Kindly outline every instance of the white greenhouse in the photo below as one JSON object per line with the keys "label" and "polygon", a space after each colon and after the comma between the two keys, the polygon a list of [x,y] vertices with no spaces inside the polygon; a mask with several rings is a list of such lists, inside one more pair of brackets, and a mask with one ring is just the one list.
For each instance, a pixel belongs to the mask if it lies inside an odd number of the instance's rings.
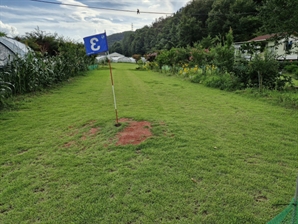
{"label": "white greenhouse", "polygon": [[0,37],[0,68],[5,66],[5,65],[11,61],[17,56],[24,58],[27,53],[29,52],[29,48],[24,44],[11,38],[5,37]]}
{"label": "white greenhouse", "polygon": [[[116,52],[113,53],[108,55],[103,55],[105,56],[101,55],[96,57],[96,59],[98,63],[104,60],[106,60],[106,58],[109,58],[111,62],[120,63],[136,63],[135,59],[131,57],[126,57],[123,55]],[[142,57],[142,61],[145,62],[146,60],[146,59]]]}

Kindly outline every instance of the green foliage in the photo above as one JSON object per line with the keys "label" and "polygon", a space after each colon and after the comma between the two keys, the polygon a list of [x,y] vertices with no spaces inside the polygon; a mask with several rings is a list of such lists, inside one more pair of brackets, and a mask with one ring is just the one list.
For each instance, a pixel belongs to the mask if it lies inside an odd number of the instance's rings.
{"label": "green foliage", "polygon": [[199,42],[203,49],[208,49],[212,47],[213,47],[213,38],[209,35],[206,37],[202,38],[201,42],[200,40]]}
{"label": "green foliage", "polygon": [[250,72],[251,70],[249,66],[249,62],[247,60],[243,59],[244,60],[239,60],[235,62],[233,68],[233,72],[238,79],[241,84],[243,88],[249,87],[251,84],[251,74]]}
{"label": "green foliage", "polygon": [[270,90],[265,88],[261,91],[260,92],[258,88],[248,88],[241,90],[235,92],[238,94],[240,94],[250,98],[259,99],[263,101],[268,103],[269,102],[275,105],[277,105],[288,108],[298,109],[298,94],[297,89],[288,89],[281,91],[274,90]]}
{"label": "green foliage", "polygon": [[226,1],[218,0],[214,0],[211,11],[209,12],[209,16],[207,21],[209,34],[213,36],[219,35],[219,34],[223,36],[226,33],[232,28],[234,32],[235,40],[238,41],[242,41],[247,40],[252,38],[254,33],[258,30],[261,24],[261,21],[258,17],[257,5],[256,1],[250,0],[224,0]]}
{"label": "green foliage", "polygon": [[[232,29],[226,35],[223,45],[219,41],[216,46],[209,49],[204,49],[200,43],[196,43],[194,47],[180,48],[173,48],[170,50],[161,50],[156,58],[156,61],[159,66],[160,71],[174,74],[178,74],[185,78],[190,79],[192,82],[201,83],[211,87],[229,90],[233,90],[251,87],[259,87],[259,91],[264,88],[280,90],[293,86],[291,76],[284,76],[279,73],[280,63],[275,59],[275,55],[266,50],[262,53],[254,53],[254,58],[250,61],[241,58],[236,61],[235,60]],[[207,69],[210,64],[217,69],[215,70],[211,69],[211,74],[208,74]],[[208,43],[213,43],[217,40],[209,38]],[[252,52],[255,52],[255,45],[253,48]]]}
{"label": "green foliage", "polygon": [[12,95],[13,85],[11,83],[3,81],[3,80],[0,76],[0,109],[2,109],[6,104],[6,99]]}
{"label": "green foliage", "polygon": [[140,60],[142,56],[139,54],[135,54],[131,56],[133,57],[131,58],[134,58],[136,62],[136,63]]}
{"label": "green foliage", "polygon": [[189,67],[186,65],[180,70],[179,75],[185,78],[188,78],[191,82],[195,83],[199,83],[205,85],[209,87],[218,88],[222,90],[226,90],[230,91],[239,89],[240,84],[237,77],[236,77],[232,74],[226,72],[222,72],[217,68],[213,65],[209,65],[203,66],[200,68],[197,66],[193,67]]}
{"label": "green foliage", "polygon": [[121,41],[123,53],[126,56],[134,54],[144,54],[161,50],[169,50],[173,48],[185,47],[189,46],[193,47],[196,43],[201,41],[202,48],[210,48],[215,43],[210,43],[210,40],[217,36],[223,37],[232,27],[235,41],[243,41],[248,40],[255,36],[263,22],[258,18],[258,6],[262,4],[260,1],[250,0],[217,0],[213,1],[199,0],[191,1],[172,16],[168,17],[161,17],[151,24],[135,31],[136,32],[126,33]]}
{"label": "green foliage", "polygon": [[159,68],[162,68],[163,65],[171,65],[171,59],[169,55],[171,53],[167,50],[162,50],[164,51],[160,51],[155,59],[155,60],[159,66]]}
{"label": "green foliage", "polygon": [[155,62],[149,62],[151,61],[148,62],[144,65],[146,65],[146,70],[151,70],[157,72],[160,70],[158,63],[154,61]]}
{"label": "green foliage", "polygon": [[278,63],[275,58],[275,54],[268,52],[270,51],[265,51],[264,54],[255,54],[254,58],[252,60],[249,64],[250,69],[249,71],[250,75],[250,79],[252,86],[253,86],[258,84],[260,91],[264,87],[271,89],[277,88],[281,88],[281,86],[277,86],[277,81],[280,76],[278,68]]}
{"label": "green foliage", "polygon": [[221,44],[217,44],[217,46],[216,47],[211,49],[211,51],[214,55],[213,63],[223,71],[227,71],[230,72],[233,70],[234,58],[234,49],[232,45],[233,43],[233,37],[232,30],[230,29],[229,33],[226,34],[226,38],[225,43],[223,46]]}
{"label": "green foliage", "polygon": [[1,101],[0,106],[4,104],[5,99],[9,96],[10,91],[15,95],[38,91],[44,88],[50,87],[60,82],[68,80],[69,78],[80,74],[88,69],[88,65],[93,64],[94,58],[86,56],[83,44],[78,44],[64,41],[58,48],[59,54],[55,56],[51,56],[45,52],[30,52],[23,58],[17,57],[7,65],[0,71],[1,89]]}
{"label": "green foliage", "polygon": [[191,67],[196,65],[201,66],[211,63],[211,62],[213,58],[212,54],[209,50],[202,47],[201,43],[199,44],[195,44],[195,47],[191,48],[190,47],[187,49],[190,53],[189,62]]}
{"label": "green foliage", "polygon": [[182,64],[187,63],[190,57],[190,52],[188,52],[188,50],[184,48],[172,48],[169,50],[164,50],[159,52],[155,60],[158,64],[160,68],[165,65],[171,66],[173,68],[177,66],[182,66]]}
{"label": "green foliage", "polygon": [[16,37],[16,41],[17,40],[24,43],[32,49],[37,52],[39,52],[43,55],[47,55],[54,56],[58,54],[59,52],[59,46],[65,42],[62,37],[59,37],[57,33],[51,34],[41,30],[40,30],[38,26],[33,32],[28,33],[23,37]]}
{"label": "green foliage", "polygon": [[118,45],[113,46],[115,45],[114,44],[118,42],[118,43],[122,43],[121,42],[126,34],[132,33],[134,31],[127,31],[123,32],[109,35],[107,36],[107,40],[110,52],[117,52],[121,54],[123,54],[122,52],[122,47],[120,52],[120,49],[116,50],[113,48]]}
{"label": "green foliage", "polygon": [[298,61],[280,61],[279,64],[279,69],[282,70],[287,66],[292,66],[293,65],[298,66]]}
{"label": "green foliage", "polygon": [[123,50],[122,51],[122,46],[120,42],[121,41],[116,41],[116,43],[115,41],[111,47],[109,47],[109,51],[112,52],[116,52],[122,54]]}
{"label": "green foliage", "polygon": [[294,64],[288,64],[290,65],[286,65],[284,68],[285,71],[291,73],[295,73],[298,69],[298,65]]}
{"label": "green foliage", "polygon": [[3,37],[7,36],[7,33],[0,31],[0,37]]}
{"label": "green foliage", "polygon": [[297,32],[298,10],[298,6],[297,1],[289,0],[265,0],[262,7],[261,6],[260,11],[259,18],[263,20],[262,29],[268,33],[280,33],[286,35],[292,34]]}
{"label": "green foliage", "polygon": [[122,41],[121,40],[123,53],[125,56],[129,56],[134,54],[135,53],[140,53],[138,52],[133,52],[132,47],[131,49],[131,44],[134,39],[134,33],[126,33],[124,36],[124,37]]}
{"label": "green foliage", "polygon": [[139,70],[149,70],[146,68],[148,68],[145,63],[144,63],[142,59],[140,59],[136,62],[138,66],[136,69]]}
{"label": "green foliage", "polygon": [[197,42],[199,39],[199,35],[195,35],[201,33],[201,22],[196,20],[196,18],[194,17],[190,17],[186,15],[183,15],[181,19],[178,27],[179,31],[178,33],[179,39],[179,45],[184,47],[187,45],[193,46],[195,42]]}
{"label": "green foliage", "polygon": [[258,87],[260,91],[264,88],[281,90],[292,86],[292,78],[289,76],[285,76],[280,74],[280,70],[281,64],[276,60],[276,56],[272,53],[265,49],[264,53],[254,53],[250,62],[244,59],[240,59],[236,61],[233,67],[233,72],[238,79],[241,84],[242,88],[251,87]]}
{"label": "green foliage", "polygon": [[207,76],[203,83],[204,84],[209,87],[217,88],[222,90],[226,90],[230,91],[239,89],[239,82],[235,76],[225,72],[226,73],[222,73],[219,75]]}

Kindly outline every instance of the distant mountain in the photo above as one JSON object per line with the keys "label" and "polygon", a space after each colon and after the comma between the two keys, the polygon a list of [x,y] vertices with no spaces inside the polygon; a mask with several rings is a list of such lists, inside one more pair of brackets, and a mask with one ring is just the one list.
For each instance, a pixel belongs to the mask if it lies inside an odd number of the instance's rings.
{"label": "distant mountain", "polygon": [[125,31],[121,33],[118,33],[107,36],[108,44],[108,45],[110,48],[113,44],[114,43],[118,41],[121,41],[124,37],[125,34],[133,33],[133,31]]}

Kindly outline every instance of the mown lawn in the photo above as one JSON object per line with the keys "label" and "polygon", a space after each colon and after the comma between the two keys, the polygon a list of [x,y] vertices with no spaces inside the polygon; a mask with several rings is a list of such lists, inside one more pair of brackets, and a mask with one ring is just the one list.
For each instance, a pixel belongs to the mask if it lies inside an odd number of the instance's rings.
{"label": "mown lawn", "polygon": [[[83,76],[72,80],[64,86],[35,96],[27,96],[19,104],[18,109],[0,112],[0,223],[209,223],[265,223],[285,208],[275,204],[287,204],[293,198],[298,170],[298,115],[297,110],[283,108],[231,93],[209,88],[157,73],[135,70],[136,65],[126,64],[113,64],[113,70],[119,117],[151,122],[153,136],[139,145],[117,146],[115,142],[115,135],[125,127],[114,127],[115,118],[109,70],[94,70]],[[92,127],[99,131],[94,135],[89,134]]]}

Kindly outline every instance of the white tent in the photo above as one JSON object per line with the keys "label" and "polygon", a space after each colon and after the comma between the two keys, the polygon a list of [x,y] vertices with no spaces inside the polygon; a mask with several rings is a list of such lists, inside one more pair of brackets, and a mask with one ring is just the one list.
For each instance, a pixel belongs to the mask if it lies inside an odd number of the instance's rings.
{"label": "white tent", "polygon": [[106,60],[107,56],[104,56],[100,55],[102,56],[97,56],[96,59],[97,63],[101,62]]}
{"label": "white tent", "polygon": [[111,58],[116,58],[123,57],[125,56],[116,52],[113,53],[109,54],[108,57]]}
{"label": "white tent", "polygon": [[[116,52],[113,53],[108,55],[101,55],[96,57],[97,62],[100,62],[106,59],[106,58],[110,59],[111,62],[119,63],[123,62],[121,63],[136,63],[135,59],[131,57],[126,57],[123,55]],[[144,62],[146,62],[146,59],[142,57],[141,60]]]}
{"label": "white tent", "polygon": [[117,62],[133,63],[135,63],[135,60],[132,58],[124,57],[120,57],[122,58],[119,58]]}
{"label": "white tent", "polygon": [[5,37],[0,37],[0,67],[1,67],[5,66],[8,62],[12,61],[16,56],[18,56],[22,58],[29,52],[29,48],[24,44],[11,38]]}

